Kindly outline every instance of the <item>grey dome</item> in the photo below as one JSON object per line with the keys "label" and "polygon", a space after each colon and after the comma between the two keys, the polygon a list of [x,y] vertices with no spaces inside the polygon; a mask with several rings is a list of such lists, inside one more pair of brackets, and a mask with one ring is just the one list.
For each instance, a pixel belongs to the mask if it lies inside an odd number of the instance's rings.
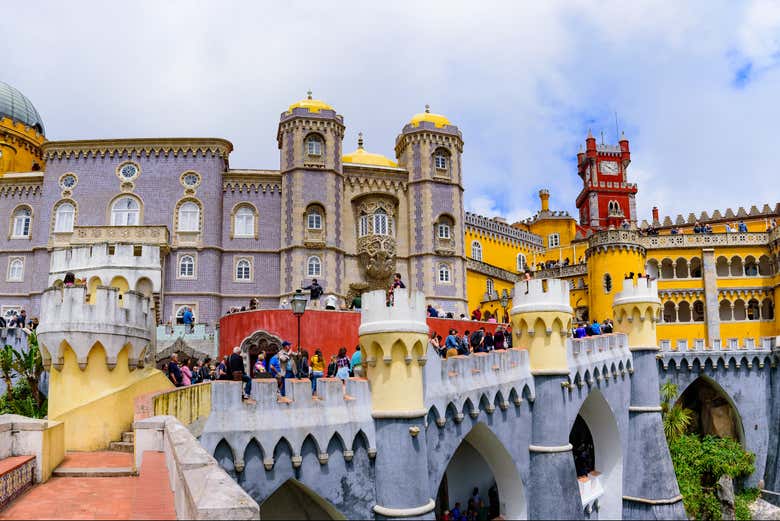
{"label": "grey dome", "polygon": [[15,121],[18,121],[30,127],[35,128],[42,134],[45,134],[44,126],[41,118],[38,112],[29,99],[18,90],[4,82],[0,80],[0,118],[7,117]]}

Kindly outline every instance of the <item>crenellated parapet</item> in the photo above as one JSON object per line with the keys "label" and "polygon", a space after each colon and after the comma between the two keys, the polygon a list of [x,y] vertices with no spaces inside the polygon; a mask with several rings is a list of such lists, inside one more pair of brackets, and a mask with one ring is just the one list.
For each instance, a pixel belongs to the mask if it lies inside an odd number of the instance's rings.
{"label": "crenellated parapet", "polygon": [[43,319],[37,330],[45,366],[62,370],[64,350],[66,346],[74,352],[79,368],[85,370],[89,355],[96,343],[103,347],[107,366],[112,369],[116,366],[119,354],[125,347],[129,348],[128,365],[131,370],[137,367],[152,339],[153,319],[149,312],[149,299],[134,291],[128,291],[120,296],[118,288],[99,286],[94,290],[94,305],[87,302],[87,288],[83,286],[74,286],[60,289],[51,287],[44,291],[41,304],[41,315]]}
{"label": "crenellated parapet", "polygon": [[633,360],[627,335],[620,333],[599,335],[568,340],[567,347],[570,369],[570,382],[578,387],[599,385],[603,381],[608,382],[612,377],[616,381],[633,373]]}
{"label": "crenellated parapet", "polygon": [[527,347],[530,355],[530,366],[533,374],[568,374],[568,366],[565,340],[570,334],[572,318],[568,283],[559,279],[535,279],[515,283],[513,305],[510,313],[511,321],[516,340],[513,344]]}
{"label": "crenellated parapet", "polygon": [[629,344],[632,348],[657,348],[656,331],[656,324],[659,319],[661,306],[658,290],[657,281],[645,277],[636,279],[625,279],[622,290],[615,295],[613,302],[613,309],[616,331],[627,335]]}
{"label": "crenellated parapet", "polygon": [[398,288],[394,294],[394,305],[388,306],[384,289],[365,293],[362,297],[361,324],[359,328],[360,343],[372,392],[373,407],[376,415],[411,414],[424,414],[422,369],[427,360],[426,353],[429,329],[426,320],[425,295],[421,292]]}

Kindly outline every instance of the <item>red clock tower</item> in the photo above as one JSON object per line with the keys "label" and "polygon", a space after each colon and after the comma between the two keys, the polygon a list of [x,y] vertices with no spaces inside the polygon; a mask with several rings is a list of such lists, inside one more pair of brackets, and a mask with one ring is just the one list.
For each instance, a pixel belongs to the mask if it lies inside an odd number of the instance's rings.
{"label": "red clock tower", "polygon": [[595,230],[607,228],[611,226],[618,227],[626,220],[633,225],[636,221],[636,209],[635,196],[637,192],[637,184],[628,182],[627,169],[630,162],[629,141],[622,135],[618,145],[598,144],[589,130],[586,140],[586,150],[578,152],[578,174],[583,182],[582,189],[576,200],[581,226]]}

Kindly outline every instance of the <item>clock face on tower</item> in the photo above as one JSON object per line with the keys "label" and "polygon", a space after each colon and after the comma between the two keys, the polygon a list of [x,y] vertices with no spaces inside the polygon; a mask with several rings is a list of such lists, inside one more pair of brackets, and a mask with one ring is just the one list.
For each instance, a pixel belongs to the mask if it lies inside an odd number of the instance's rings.
{"label": "clock face on tower", "polygon": [[613,175],[618,174],[619,170],[618,163],[614,161],[602,161],[600,164],[600,169],[602,174],[606,174]]}

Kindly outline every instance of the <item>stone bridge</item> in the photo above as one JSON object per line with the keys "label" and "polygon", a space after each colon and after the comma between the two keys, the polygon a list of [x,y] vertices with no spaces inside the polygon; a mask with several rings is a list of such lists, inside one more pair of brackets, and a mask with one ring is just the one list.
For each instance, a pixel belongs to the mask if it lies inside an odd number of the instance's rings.
{"label": "stone bridge", "polygon": [[202,444],[260,505],[263,518],[308,516],[338,518],[432,518],[459,502],[464,510],[474,487],[493,514],[510,518],[639,519],[683,517],[684,512],[663,433],[659,405],[658,347],[640,343],[654,327],[659,305],[655,287],[615,297],[616,334],[574,340],[570,336],[571,315],[567,287],[556,280],[540,280],[516,289],[511,318],[518,348],[443,359],[427,348],[424,295],[397,291],[394,307],[386,307],[383,291],[365,294],[360,338],[368,370],[366,379],[318,379],[316,397],[308,380],[287,381],[287,396],[278,399],[274,380],[255,380],[252,393],[255,403],[241,401],[240,382],[213,382],[212,409],[199,440]]}

